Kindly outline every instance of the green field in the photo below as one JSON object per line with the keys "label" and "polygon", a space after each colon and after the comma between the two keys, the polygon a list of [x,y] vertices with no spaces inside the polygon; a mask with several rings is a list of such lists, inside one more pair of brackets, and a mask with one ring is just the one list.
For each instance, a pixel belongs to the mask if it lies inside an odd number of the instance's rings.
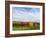
{"label": "green field", "polygon": [[39,30],[40,29],[40,25],[37,25],[37,27],[32,26],[30,27],[26,27],[22,26],[24,27],[20,26],[13,26],[13,31],[20,30]]}

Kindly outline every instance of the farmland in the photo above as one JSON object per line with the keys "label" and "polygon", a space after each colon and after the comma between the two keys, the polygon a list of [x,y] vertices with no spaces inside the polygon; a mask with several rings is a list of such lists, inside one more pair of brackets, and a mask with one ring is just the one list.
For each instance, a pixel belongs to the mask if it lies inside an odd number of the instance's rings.
{"label": "farmland", "polygon": [[39,30],[40,28],[40,23],[36,23],[30,22],[13,22],[13,31],[20,30],[18,31],[23,30]]}

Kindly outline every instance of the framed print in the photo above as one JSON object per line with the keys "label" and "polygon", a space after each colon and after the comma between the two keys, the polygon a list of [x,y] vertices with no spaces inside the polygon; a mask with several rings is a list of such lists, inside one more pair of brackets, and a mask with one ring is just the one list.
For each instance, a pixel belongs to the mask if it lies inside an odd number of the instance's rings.
{"label": "framed print", "polygon": [[15,37],[22,36],[26,36],[39,35],[44,35],[45,33],[45,28],[44,30],[45,26],[45,13],[44,9],[45,11],[44,3],[40,3],[32,2],[26,2],[12,1],[6,1],[5,6],[5,28],[6,32],[5,30],[5,36],[8,37]]}

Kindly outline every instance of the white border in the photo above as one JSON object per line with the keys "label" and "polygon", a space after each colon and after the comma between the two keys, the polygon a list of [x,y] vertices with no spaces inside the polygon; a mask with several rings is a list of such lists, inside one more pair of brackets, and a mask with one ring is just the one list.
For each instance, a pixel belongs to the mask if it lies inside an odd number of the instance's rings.
{"label": "white border", "polygon": [[[42,32],[42,14],[43,16],[42,11],[42,6],[30,5],[22,5],[14,4],[10,4],[10,34],[17,34],[28,33],[37,33]],[[12,31],[12,7],[27,7],[32,8],[30,7],[35,8],[40,8],[40,30],[30,30],[18,31]]]}

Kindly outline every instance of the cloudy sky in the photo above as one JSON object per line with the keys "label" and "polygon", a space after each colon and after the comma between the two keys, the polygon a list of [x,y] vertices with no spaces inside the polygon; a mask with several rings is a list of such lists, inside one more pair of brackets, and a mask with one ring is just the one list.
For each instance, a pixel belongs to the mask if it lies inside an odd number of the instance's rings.
{"label": "cloudy sky", "polygon": [[23,7],[13,7],[12,10],[12,20],[15,21],[27,22],[31,22],[29,21],[34,22],[40,22],[40,9],[39,8],[35,8]]}

